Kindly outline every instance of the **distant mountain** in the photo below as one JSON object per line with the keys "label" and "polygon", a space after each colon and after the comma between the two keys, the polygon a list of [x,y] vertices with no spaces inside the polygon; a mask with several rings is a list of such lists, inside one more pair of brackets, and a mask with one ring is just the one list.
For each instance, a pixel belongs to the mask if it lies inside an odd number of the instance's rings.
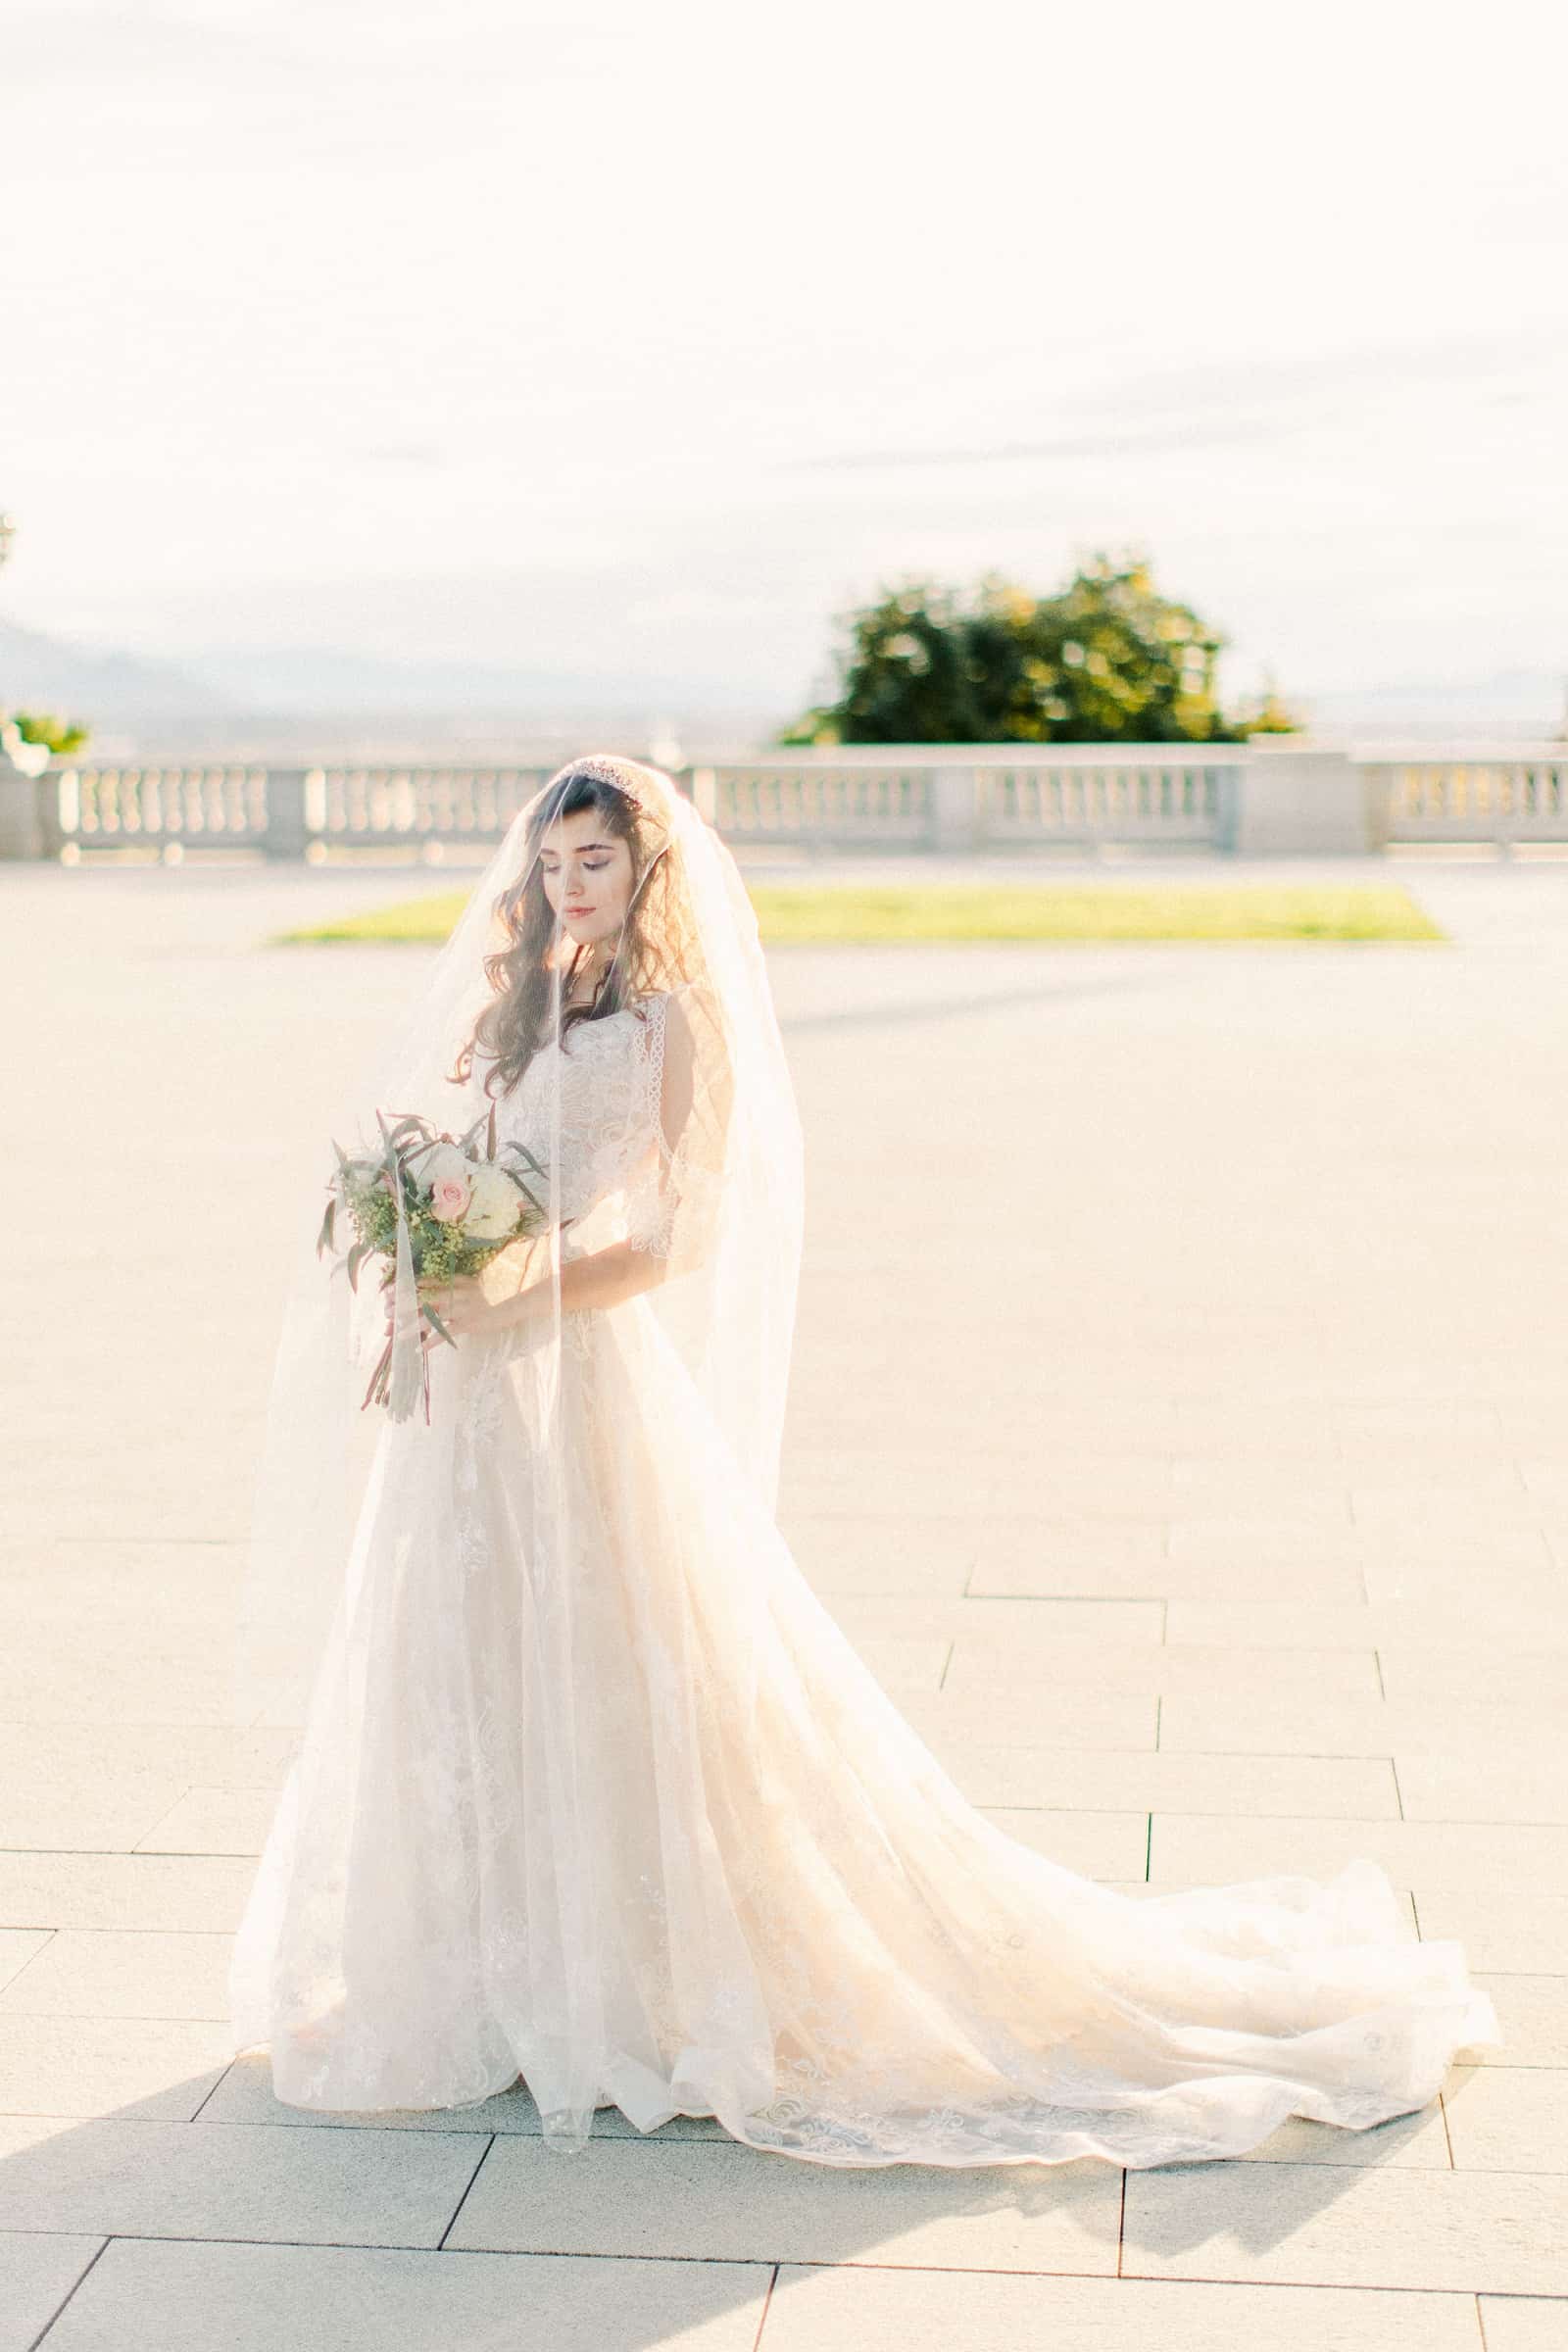
{"label": "distant mountain", "polygon": [[791,710],[767,708],[758,695],[729,697],[702,682],[616,673],[612,678],[413,658],[393,659],[309,646],[280,649],[222,648],[194,653],[177,664],[82,645],[0,620],[0,704],[61,711],[92,729],[89,751],[102,759],[219,757],[287,760],[318,757],[527,760],[606,738],[622,746],[671,732],[695,754],[732,758],[771,734]]}
{"label": "distant mountain", "polygon": [[180,665],[106,649],[90,648],[0,619],[0,703],[57,712],[94,726],[180,712],[195,718],[224,714],[231,706],[220,687],[203,679],[194,665]]}
{"label": "distant mountain", "polygon": [[1382,685],[1284,697],[1319,734],[1437,736],[1446,733],[1543,739],[1555,738],[1564,727],[1568,674],[1521,669],[1493,673],[1490,677],[1389,682]]}

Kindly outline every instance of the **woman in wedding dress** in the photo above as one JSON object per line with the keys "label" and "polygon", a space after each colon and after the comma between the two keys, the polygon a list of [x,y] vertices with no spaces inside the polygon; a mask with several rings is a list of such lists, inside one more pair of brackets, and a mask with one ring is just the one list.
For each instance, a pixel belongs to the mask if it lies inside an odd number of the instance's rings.
{"label": "woman in wedding dress", "polygon": [[[1331,1884],[1291,1877],[1141,1899],[1095,1885],[1007,1837],[965,1800],[812,1593],[774,1524],[778,1457],[801,1244],[801,1131],[753,913],[730,853],[664,774],[599,754],[568,764],[516,816],[402,1025],[343,1114],[421,1112],[455,1135],[486,1112],[544,1168],[544,1229],[431,1300],[453,1342],[431,1337],[405,1250],[384,1293],[303,1267],[284,1323],[257,1505],[240,1653],[247,1719],[292,1726],[295,1748],[236,1944],[231,1984],[235,2048],[267,2047],[281,2101],[339,2112],[465,2107],[525,2082],[552,2149],[580,2149],[609,2102],[645,2132],[679,2115],[714,2117],[737,2141],[827,2165],[1052,2163],[1092,2155],[1133,2167],[1244,2153],[1294,2115],[1359,2130],[1429,2102],[1459,2048],[1496,2042],[1496,2021],[1453,1942],[1410,1942],[1384,1872],[1352,1854]],[[394,1412],[361,1412],[365,1370],[392,1333]]]}

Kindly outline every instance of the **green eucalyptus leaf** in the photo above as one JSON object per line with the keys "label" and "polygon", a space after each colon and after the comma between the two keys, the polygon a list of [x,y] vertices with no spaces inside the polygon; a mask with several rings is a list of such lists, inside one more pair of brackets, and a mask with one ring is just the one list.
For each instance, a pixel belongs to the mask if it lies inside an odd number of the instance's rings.
{"label": "green eucalyptus leaf", "polygon": [[450,1347],[457,1344],[440,1316],[428,1302],[422,1302],[421,1310],[425,1319],[440,1338]]}

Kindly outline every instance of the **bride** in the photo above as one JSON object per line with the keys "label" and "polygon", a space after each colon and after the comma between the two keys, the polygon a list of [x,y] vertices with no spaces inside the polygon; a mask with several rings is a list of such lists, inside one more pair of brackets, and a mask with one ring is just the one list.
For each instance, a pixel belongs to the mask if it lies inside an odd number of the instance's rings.
{"label": "bride", "polygon": [[[827,2165],[1054,2163],[1091,2154],[1133,2167],[1244,2153],[1295,2115],[1360,2130],[1429,2102],[1457,2049],[1498,2038],[1456,1943],[1402,1941],[1396,1896],[1379,1867],[1353,1858],[1329,1885],[1290,1876],[1181,1894],[1130,1897],[1079,1877],[1005,1835],[964,1799],[810,1592],[773,1517],[802,1233],[801,1130],[752,909],[730,853],[662,771],[597,754],[564,766],[516,816],[439,958],[342,1115],[374,1135],[374,1113],[419,1112],[456,1137],[493,1109],[498,1147],[520,1144],[539,1165],[544,1224],[470,1279],[419,1292],[405,1249],[384,1287],[354,1290],[304,1251],[278,1350],[238,1649],[246,1719],[291,1727],[294,1750],[234,1949],[231,1997],[235,2049],[268,2047],[276,2096],[292,2106],[346,2111],[462,2108],[524,2082],[551,2148],[578,2150],[607,2103],[647,2132],[678,2115],[714,2117],[737,2141]],[[392,1409],[361,1408],[365,1373],[390,1336]]]}

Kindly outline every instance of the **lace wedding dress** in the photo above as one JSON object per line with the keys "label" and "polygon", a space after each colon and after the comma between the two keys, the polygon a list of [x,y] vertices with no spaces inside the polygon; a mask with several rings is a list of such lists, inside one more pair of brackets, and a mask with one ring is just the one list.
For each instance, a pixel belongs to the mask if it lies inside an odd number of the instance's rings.
{"label": "lace wedding dress", "polygon": [[[965,1800],[811,1592],[648,1298],[564,1316],[556,1372],[502,1336],[435,1352],[445,1404],[432,1430],[384,1429],[307,1721],[238,1936],[232,1982],[237,2047],[270,2044],[276,2093],[292,2105],[349,2111],[465,2107],[525,2080],[551,2147],[580,2148],[607,2102],[647,2132],[679,2115],[715,2117],[738,2141],[831,2166],[1055,2162],[1091,2154],[1135,2167],[1247,2151],[1293,2114],[1361,2128],[1427,2103],[1458,2047],[1495,2039],[1495,2021],[1454,1943],[1403,1941],[1396,1895],[1379,1868],[1354,1860],[1329,1885],[1289,1877],[1177,1895],[1132,1898],[1086,1881],[1004,1835]],[[574,1253],[617,1235],[667,1248],[668,1210],[653,1183],[670,994],[656,992],[538,1054],[499,1110],[502,1132],[555,1157]]]}

